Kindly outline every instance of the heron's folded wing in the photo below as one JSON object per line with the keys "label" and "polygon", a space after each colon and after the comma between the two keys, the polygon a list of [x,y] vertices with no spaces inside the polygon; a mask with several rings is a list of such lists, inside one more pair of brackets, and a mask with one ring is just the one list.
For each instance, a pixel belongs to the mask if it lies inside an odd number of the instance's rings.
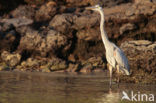
{"label": "heron's folded wing", "polygon": [[114,57],[117,63],[118,64],[122,67],[128,70],[129,72],[129,66],[128,61],[125,55],[122,50],[116,47],[114,50]]}

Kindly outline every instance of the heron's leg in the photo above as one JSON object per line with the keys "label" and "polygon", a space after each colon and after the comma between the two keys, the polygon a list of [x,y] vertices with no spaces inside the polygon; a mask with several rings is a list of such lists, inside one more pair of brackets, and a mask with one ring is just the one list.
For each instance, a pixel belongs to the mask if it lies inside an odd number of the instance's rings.
{"label": "heron's leg", "polygon": [[112,66],[110,64],[109,66],[110,78],[110,89],[112,85]]}
{"label": "heron's leg", "polygon": [[119,81],[120,83],[119,74],[119,65],[117,65],[117,77],[118,75],[117,80],[118,86],[119,88]]}

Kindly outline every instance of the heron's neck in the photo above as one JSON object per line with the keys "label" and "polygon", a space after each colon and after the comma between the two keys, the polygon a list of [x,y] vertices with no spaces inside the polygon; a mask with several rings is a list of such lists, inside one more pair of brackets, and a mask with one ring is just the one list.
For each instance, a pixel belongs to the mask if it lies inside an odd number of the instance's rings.
{"label": "heron's neck", "polygon": [[104,21],[105,23],[104,16],[104,12],[102,11],[100,11],[101,18],[100,27],[102,40],[104,44],[104,45],[106,49],[106,44],[107,46],[110,41],[108,39],[107,33],[105,32],[104,27]]}

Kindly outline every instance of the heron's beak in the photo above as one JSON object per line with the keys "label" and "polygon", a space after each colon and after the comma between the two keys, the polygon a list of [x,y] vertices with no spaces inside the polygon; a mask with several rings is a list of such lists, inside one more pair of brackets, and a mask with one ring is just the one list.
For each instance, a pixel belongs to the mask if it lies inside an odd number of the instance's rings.
{"label": "heron's beak", "polygon": [[84,9],[89,10],[94,10],[96,8],[93,6],[91,7],[87,7]]}

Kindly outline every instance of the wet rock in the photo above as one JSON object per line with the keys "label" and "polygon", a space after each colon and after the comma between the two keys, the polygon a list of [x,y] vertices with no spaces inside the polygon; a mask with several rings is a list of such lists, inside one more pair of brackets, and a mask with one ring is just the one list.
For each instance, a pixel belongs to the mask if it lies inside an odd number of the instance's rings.
{"label": "wet rock", "polygon": [[94,73],[99,73],[106,72],[104,69],[100,68],[97,68],[92,71]]}
{"label": "wet rock", "polygon": [[44,66],[40,66],[41,71],[44,72],[49,72],[47,73],[51,72],[50,69],[51,68],[47,65],[42,65]]}
{"label": "wet rock", "polygon": [[39,71],[40,60],[33,58],[29,58],[25,61],[21,62],[21,64],[16,67],[17,70],[24,71]]}
{"label": "wet rock", "polygon": [[6,51],[3,51],[1,54],[1,59],[10,66],[13,67],[20,63],[21,57],[21,55],[17,53],[12,53],[12,54]]}
{"label": "wet rock", "polygon": [[81,73],[91,73],[91,72],[93,68],[91,64],[85,64],[80,70]]}
{"label": "wet rock", "polygon": [[67,63],[66,62],[62,60],[57,58],[53,58],[51,62],[50,70],[53,71],[63,70],[67,69]]}
{"label": "wet rock", "polygon": [[137,28],[136,27],[134,24],[128,23],[129,24],[125,24],[121,26],[120,30],[120,34],[123,34],[124,32],[131,31]]}
{"label": "wet rock", "polygon": [[66,68],[66,72],[79,72],[82,67],[80,63],[75,63],[77,64],[70,63],[67,69]]}
{"label": "wet rock", "polygon": [[53,1],[51,1],[47,3],[46,4],[41,6],[37,12],[36,10],[36,16],[35,14],[36,21],[46,21],[51,19],[56,13],[56,3]]}
{"label": "wet rock", "polygon": [[92,57],[87,60],[82,62],[82,67],[80,71],[80,72],[87,73],[94,71],[95,71],[95,70],[100,68],[101,70],[101,71],[105,69],[106,69],[105,64],[101,57]]}
{"label": "wet rock", "polygon": [[16,66],[16,69],[22,71],[35,71],[46,72],[50,72],[50,63],[51,63],[49,59],[45,58],[35,58],[29,57],[31,58],[27,58],[27,60],[23,61],[20,65]]}
{"label": "wet rock", "polygon": [[0,71],[5,70],[10,70],[10,68],[6,63],[2,62],[1,64],[0,62]]}
{"label": "wet rock", "polygon": [[63,70],[67,69],[68,65],[67,65],[66,61],[62,60],[58,58],[53,57],[53,58],[50,59],[41,57],[37,58],[38,57],[34,58],[30,57],[32,58],[29,58],[21,63],[21,64],[16,67],[16,69],[23,71],[35,71],[46,72],[50,72]]}
{"label": "wet rock", "polygon": [[18,18],[6,19],[2,19],[0,22],[10,25],[12,24],[14,27],[17,27],[29,25],[33,23],[33,20],[25,18],[20,17]]}
{"label": "wet rock", "polygon": [[[27,5],[22,5],[20,6],[11,12],[10,15],[15,18],[20,18],[18,17],[23,18],[33,19],[35,15],[35,8],[32,7]],[[21,20],[21,22],[22,22],[22,21]]]}

